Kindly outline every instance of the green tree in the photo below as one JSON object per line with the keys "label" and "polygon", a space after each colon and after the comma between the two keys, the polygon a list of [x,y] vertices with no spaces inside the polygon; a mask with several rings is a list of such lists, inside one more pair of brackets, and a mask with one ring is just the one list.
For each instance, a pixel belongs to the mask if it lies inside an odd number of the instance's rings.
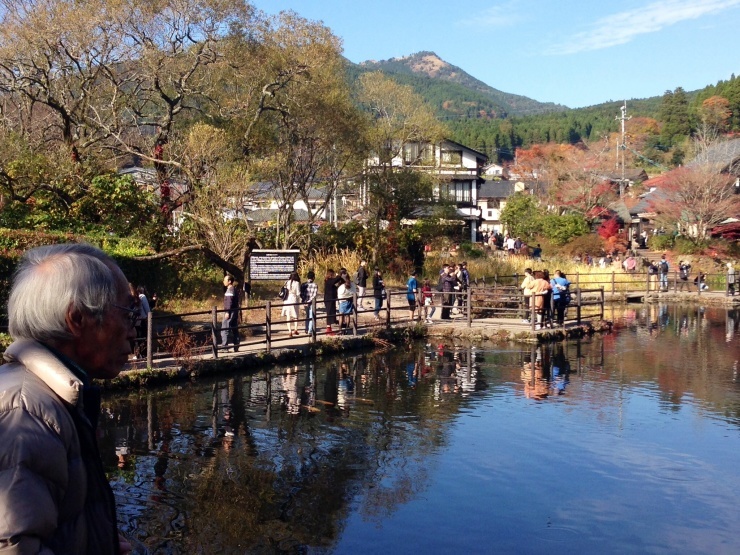
{"label": "green tree", "polygon": [[662,122],[661,139],[665,145],[670,146],[677,144],[685,140],[691,134],[691,125],[690,121],[688,100],[685,92],[680,86],[673,91],[666,91],[663,96],[660,111],[660,119]]}
{"label": "green tree", "polygon": [[542,220],[541,209],[536,198],[532,195],[521,192],[516,192],[508,199],[504,208],[501,213],[500,218],[510,236],[515,237],[519,237],[526,241],[531,241],[540,231],[542,227]]}

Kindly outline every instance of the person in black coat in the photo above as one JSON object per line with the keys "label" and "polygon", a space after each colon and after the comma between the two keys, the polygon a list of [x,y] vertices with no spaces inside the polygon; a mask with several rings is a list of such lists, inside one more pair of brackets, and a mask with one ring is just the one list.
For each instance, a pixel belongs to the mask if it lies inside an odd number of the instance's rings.
{"label": "person in black coat", "polygon": [[338,286],[344,279],[340,276],[337,277],[333,269],[328,269],[327,272],[324,283],[324,301],[326,313],[327,334],[332,333],[331,326],[337,324],[336,312],[337,310],[337,290]]}

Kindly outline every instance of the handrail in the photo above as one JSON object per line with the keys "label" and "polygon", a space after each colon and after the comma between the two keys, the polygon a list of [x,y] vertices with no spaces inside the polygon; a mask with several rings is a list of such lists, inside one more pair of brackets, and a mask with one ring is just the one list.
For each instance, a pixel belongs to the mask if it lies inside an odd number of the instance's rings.
{"label": "handrail", "polygon": [[[461,312],[468,327],[478,318],[529,318],[531,329],[535,330],[537,317],[541,315],[544,325],[551,325],[556,308],[552,295],[548,306],[538,312],[530,296],[525,296],[519,287],[520,274],[508,276],[484,276],[471,280],[471,286],[461,291],[441,292],[433,291],[434,308]],[[286,306],[296,306],[299,311],[299,322],[306,322],[310,326],[309,342],[315,342],[319,336],[335,335],[335,331],[326,327],[327,313],[319,314],[318,308],[324,306],[325,301],[314,298],[311,305],[310,319],[304,316],[305,303],[275,303],[268,301],[239,308],[239,321],[235,332],[240,334],[249,329],[253,335],[244,338],[243,345],[263,345],[268,353],[276,342],[281,342],[292,338],[276,330],[289,321],[275,312]],[[618,285],[634,285],[636,289],[622,289],[622,291],[651,292],[660,281],[646,272],[625,273],[613,271],[587,274],[589,282],[581,284],[581,274],[571,275],[571,317],[563,321],[581,324],[584,319],[604,317],[605,296],[610,290],[613,295]],[[227,312],[214,306],[210,310],[189,312],[180,314],[148,314],[146,330],[147,364],[151,366],[158,341],[175,337],[181,333],[211,336],[200,348],[210,348],[215,358],[227,346],[220,345],[220,316]],[[361,330],[380,325],[388,328],[395,324],[422,320],[425,313],[422,295],[418,295],[412,317],[408,303],[394,301],[407,296],[407,290],[388,290],[385,300],[375,298],[372,292],[361,297],[353,293],[353,308],[347,328],[336,331],[356,335]],[[179,328],[178,332],[165,334],[156,331],[154,322],[202,316],[202,328],[194,331],[186,329],[194,322],[173,323],[168,327]],[[692,279],[680,280],[678,270],[668,274],[668,283],[676,292],[679,280],[689,284],[689,290],[697,288]],[[367,300],[381,301],[375,310],[357,304]],[[359,317],[372,312],[385,314],[377,321]],[[706,274],[708,282],[715,284],[725,274]],[[605,281],[593,281],[594,276],[607,276]],[[599,307],[597,311],[588,310],[585,314],[583,308]],[[261,336],[255,342],[249,338]]]}

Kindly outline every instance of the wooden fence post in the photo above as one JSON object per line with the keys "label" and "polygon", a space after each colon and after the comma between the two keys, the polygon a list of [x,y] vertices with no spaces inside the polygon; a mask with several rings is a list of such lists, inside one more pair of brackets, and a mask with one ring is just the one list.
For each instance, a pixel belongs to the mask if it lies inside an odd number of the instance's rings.
{"label": "wooden fence post", "polygon": [[391,323],[391,301],[392,293],[386,289],[387,293],[386,298],[386,327],[390,329]]}
{"label": "wooden fence post", "polygon": [[147,332],[146,336],[147,356],[147,368],[151,368],[153,365],[153,315],[151,311],[147,315]]}
{"label": "wooden fence post", "polygon": [[651,275],[649,271],[649,269],[646,274],[647,278],[646,291],[646,296],[649,295],[650,291]]}
{"label": "wooden fence post", "polygon": [[217,307],[213,305],[211,312],[211,318],[212,340],[212,350],[214,358],[218,358],[218,348],[219,340],[218,342],[217,319]]}
{"label": "wooden fence post", "polygon": [[577,325],[581,325],[581,304],[582,300],[581,291],[580,287],[576,289],[577,307]]}
{"label": "wooden fence post", "polygon": [[266,301],[265,325],[266,339],[266,351],[268,354],[271,350],[271,301]]}
{"label": "wooden fence post", "polygon": [[614,295],[615,293],[615,271],[612,271],[611,282],[611,294]]}
{"label": "wooden fence post", "polygon": [[353,303],[352,326],[352,332],[353,336],[357,336],[358,316],[358,303],[357,305],[358,297],[356,290],[353,294]]}
{"label": "wooden fence post", "polygon": [[466,296],[467,318],[467,323],[468,327],[472,327],[472,310],[471,306],[472,296],[472,291],[470,287],[466,291]]}
{"label": "wooden fence post", "polygon": [[315,295],[311,302],[311,330],[312,328],[311,336],[311,340],[314,344],[316,342],[317,334],[317,326],[316,299]]}
{"label": "wooden fence post", "polygon": [[600,307],[601,311],[600,320],[604,321],[604,317],[605,311],[604,309],[605,305],[605,296],[604,289],[602,286],[601,291],[601,302]]}

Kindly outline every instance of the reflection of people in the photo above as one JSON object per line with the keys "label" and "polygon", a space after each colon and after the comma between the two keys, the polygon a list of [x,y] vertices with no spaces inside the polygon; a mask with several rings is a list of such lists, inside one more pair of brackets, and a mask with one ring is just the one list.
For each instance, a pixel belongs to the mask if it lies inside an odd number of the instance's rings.
{"label": "reflection of people", "polygon": [[557,345],[555,353],[552,360],[552,386],[554,391],[559,395],[565,394],[565,389],[569,382],[570,364],[568,360],[565,356],[562,344]]}
{"label": "reflection of people", "polygon": [[10,294],[8,305],[9,331],[15,342],[4,352],[7,363],[0,368],[0,482],[0,550],[16,553],[67,553],[110,554],[130,551],[130,545],[117,535],[115,502],[99,456],[96,435],[100,395],[90,380],[115,378],[127,360],[138,314],[125,277],[113,260],[91,245],[65,244],[36,248],[26,253],[19,265]]}
{"label": "reflection of people", "polygon": [[524,385],[524,391],[525,397],[539,400],[546,399],[549,393],[549,387],[544,372],[540,351],[539,348],[533,361],[531,356],[526,356],[524,361],[521,375]]}

